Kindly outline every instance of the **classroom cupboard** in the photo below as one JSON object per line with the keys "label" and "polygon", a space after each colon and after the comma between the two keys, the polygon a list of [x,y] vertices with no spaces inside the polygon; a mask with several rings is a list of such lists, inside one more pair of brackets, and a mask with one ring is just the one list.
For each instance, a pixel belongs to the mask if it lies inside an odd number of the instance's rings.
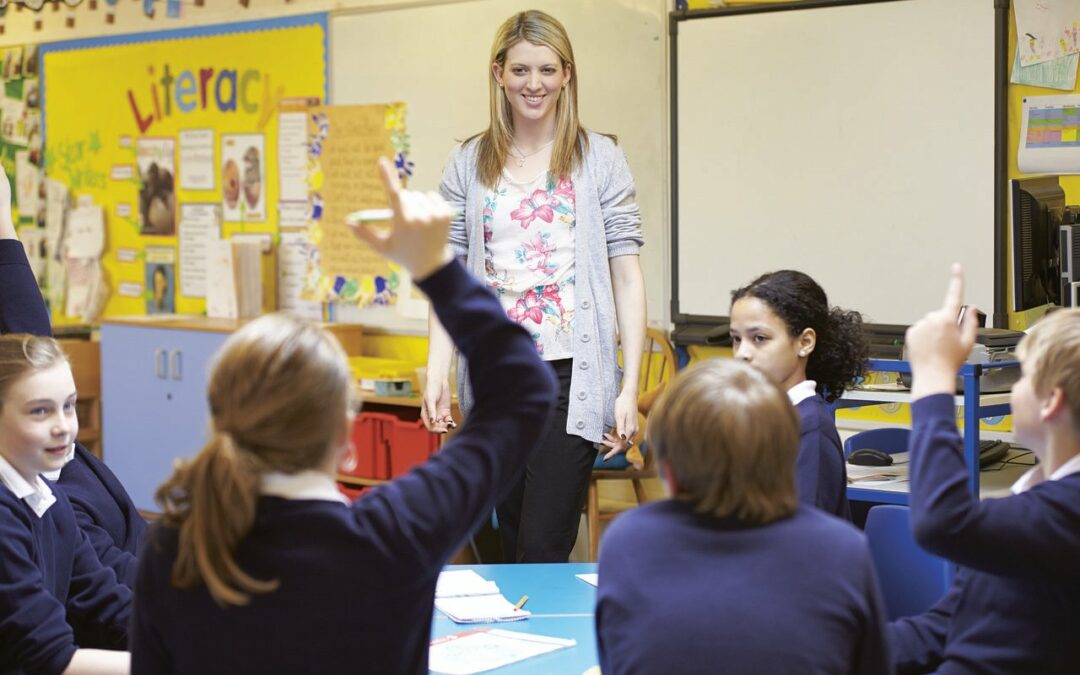
{"label": "classroom cupboard", "polygon": [[[155,490],[171,473],[175,459],[192,456],[200,450],[208,437],[209,417],[206,396],[209,367],[214,354],[241,322],[224,320],[196,319],[155,322],[117,320],[103,322],[101,329],[102,406],[105,461],[121,481],[140,510],[154,512],[159,510],[153,500]],[[347,352],[359,353],[360,326],[336,324],[329,327],[341,340]]]}

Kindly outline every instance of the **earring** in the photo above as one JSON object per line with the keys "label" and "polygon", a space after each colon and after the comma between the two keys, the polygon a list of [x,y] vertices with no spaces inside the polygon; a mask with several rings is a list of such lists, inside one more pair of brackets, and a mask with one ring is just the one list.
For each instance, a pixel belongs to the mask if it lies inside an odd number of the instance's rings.
{"label": "earring", "polygon": [[807,355],[807,351],[803,350],[799,352],[799,356],[803,358],[805,358]]}

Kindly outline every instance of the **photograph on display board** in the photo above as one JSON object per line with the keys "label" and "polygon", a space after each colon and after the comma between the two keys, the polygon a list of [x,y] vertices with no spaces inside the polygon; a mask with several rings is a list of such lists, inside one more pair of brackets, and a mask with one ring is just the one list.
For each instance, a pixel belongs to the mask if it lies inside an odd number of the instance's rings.
{"label": "photograph on display board", "polygon": [[38,45],[29,45],[24,47],[22,67],[23,78],[36,78],[38,75],[39,60],[38,59]]}
{"label": "photograph on display board", "polygon": [[224,219],[230,222],[261,222],[266,220],[265,198],[266,168],[264,148],[264,138],[262,134],[222,135],[222,199]]}
{"label": "photograph on display board", "polygon": [[3,72],[3,77],[7,80],[22,78],[23,52],[23,47],[9,48],[4,55]]}
{"label": "photograph on display board", "polygon": [[139,232],[144,235],[158,235],[173,236],[176,231],[176,199],[174,186],[175,166],[175,138],[142,138],[137,140],[137,163],[141,185],[139,193]]}
{"label": "photograph on display board", "polygon": [[146,313],[151,314],[170,314],[175,313],[175,268],[176,252],[175,248],[159,247],[151,247],[146,249],[145,264]]}

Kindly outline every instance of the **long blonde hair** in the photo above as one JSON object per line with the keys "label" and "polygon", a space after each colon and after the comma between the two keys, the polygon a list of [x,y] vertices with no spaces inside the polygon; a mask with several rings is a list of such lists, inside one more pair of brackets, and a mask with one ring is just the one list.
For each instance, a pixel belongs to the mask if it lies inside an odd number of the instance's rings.
{"label": "long blonde hair", "polygon": [[571,43],[564,27],[556,18],[537,10],[528,10],[512,16],[503,23],[496,33],[489,62],[490,121],[488,129],[472,138],[479,138],[478,157],[478,175],[484,186],[493,187],[498,183],[513,140],[513,122],[511,104],[496,80],[490,65],[496,63],[504,67],[507,51],[522,40],[552,49],[559,56],[562,67],[571,66],[572,71],[569,82],[560,93],[556,106],[555,136],[550,165],[551,172],[560,177],[569,176],[581,163],[588,146],[588,137],[579,122],[577,88],[578,74]]}
{"label": "long blonde hair", "polygon": [[680,491],[674,497],[691,505],[696,512],[719,518],[734,518],[746,524],[761,525],[792,515],[797,507],[794,467],[799,443],[799,420],[790,400],[767,376],[748,364],[728,359],[711,359],[686,370],[675,379],[650,413],[646,439],[659,459],[666,460]]}
{"label": "long blonde hair", "polygon": [[254,525],[261,472],[270,471],[291,473],[323,466],[344,425],[352,398],[351,374],[345,354],[334,336],[307,322],[285,314],[269,314],[247,324],[228,339],[217,356],[210,375],[208,395],[213,428],[211,439],[193,459],[179,464],[174,473],[158,490],[154,497],[163,510],[164,523],[179,528],[179,545],[171,581],[177,588],[193,588],[204,582],[218,605],[244,605],[250,600],[249,593],[274,591],[279,581],[256,579],[242,570],[235,558],[237,547]]}
{"label": "long blonde hair", "polygon": [[0,336],[0,407],[11,388],[18,380],[29,375],[46,370],[58,364],[69,362],[58,342],[53,338],[36,336],[28,334],[8,334]]}

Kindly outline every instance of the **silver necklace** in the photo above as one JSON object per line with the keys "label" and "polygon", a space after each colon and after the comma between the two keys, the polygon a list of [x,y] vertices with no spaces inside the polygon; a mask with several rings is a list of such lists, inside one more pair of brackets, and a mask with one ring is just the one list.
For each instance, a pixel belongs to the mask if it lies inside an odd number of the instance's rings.
{"label": "silver necklace", "polygon": [[554,138],[552,140],[542,145],[532,152],[527,154],[523,153],[519,147],[517,146],[515,141],[512,141],[512,146],[517,152],[517,157],[516,155],[517,163],[519,168],[523,167],[526,160],[530,157],[537,154],[554,143]]}

